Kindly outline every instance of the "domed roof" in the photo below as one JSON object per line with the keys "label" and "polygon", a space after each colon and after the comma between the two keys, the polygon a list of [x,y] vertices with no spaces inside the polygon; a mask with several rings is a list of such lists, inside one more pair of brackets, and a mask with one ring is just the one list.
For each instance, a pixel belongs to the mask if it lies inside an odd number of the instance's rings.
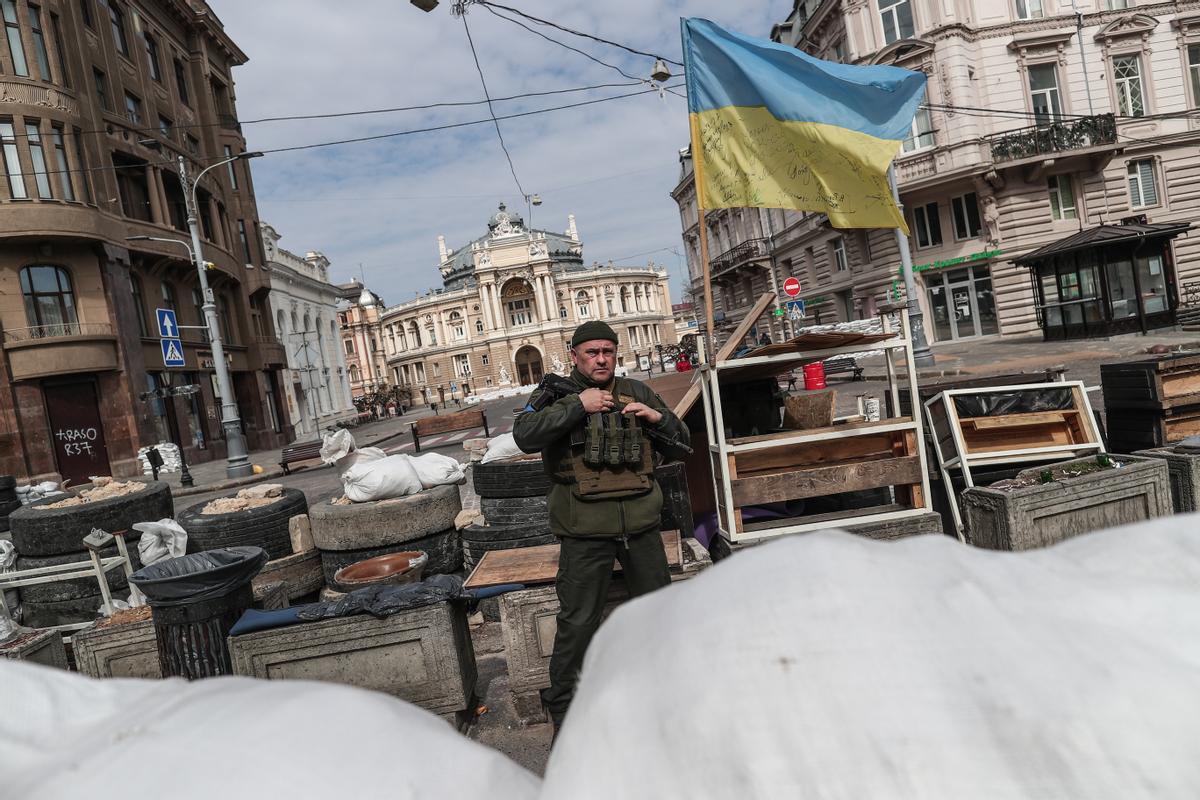
{"label": "domed roof", "polygon": [[500,202],[498,212],[491,217],[488,223],[488,228],[493,234],[498,233],[502,234],[519,232],[524,229],[524,222],[522,217],[516,212],[509,213],[505,203]]}

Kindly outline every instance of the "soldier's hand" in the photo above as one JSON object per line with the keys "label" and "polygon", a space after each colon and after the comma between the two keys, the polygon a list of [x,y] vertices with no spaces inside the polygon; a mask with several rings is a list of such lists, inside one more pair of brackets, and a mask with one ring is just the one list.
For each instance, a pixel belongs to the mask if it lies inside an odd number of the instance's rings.
{"label": "soldier's hand", "polygon": [[585,412],[589,413],[605,412],[610,410],[613,406],[613,397],[611,393],[597,388],[590,388],[581,392],[579,396],[584,408]]}
{"label": "soldier's hand", "polygon": [[639,419],[643,419],[652,424],[658,424],[663,418],[662,413],[640,402],[635,402],[629,404],[624,407],[623,412],[627,414],[631,413],[636,415]]}

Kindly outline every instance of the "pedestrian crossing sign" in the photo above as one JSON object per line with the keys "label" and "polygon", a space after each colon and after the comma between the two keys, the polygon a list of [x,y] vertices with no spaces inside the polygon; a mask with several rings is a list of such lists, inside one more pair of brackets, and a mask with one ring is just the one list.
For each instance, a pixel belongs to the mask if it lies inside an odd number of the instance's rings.
{"label": "pedestrian crossing sign", "polygon": [[185,366],[185,361],[182,344],[179,339],[169,338],[160,339],[163,358],[164,367],[181,367]]}

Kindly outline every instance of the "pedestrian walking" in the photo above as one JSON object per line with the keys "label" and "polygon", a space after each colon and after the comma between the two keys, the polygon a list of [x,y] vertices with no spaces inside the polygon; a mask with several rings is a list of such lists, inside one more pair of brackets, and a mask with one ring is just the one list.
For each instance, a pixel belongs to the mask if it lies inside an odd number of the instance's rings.
{"label": "pedestrian walking", "polygon": [[664,496],[654,477],[654,453],[669,461],[683,457],[685,450],[651,441],[642,428],[653,428],[686,447],[689,440],[688,430],[656,393],[640,381],[614,375],[618,337],[609,325],[593,320],[576,328],[568,351],[574,366],[568,379],[580,389],[537,410],[533,401],[516,420],[513,433],[517,445],[525,452],[541,451],[544,468],[553,481],[548,497],[550,529],[561,542],[556,589],[560,605],[550,669],[551,685],[541,696],[557,732],[572,700],[586,649],[599,626],[611,579],[614,559],[620,562],[630,595],[636,597],[667,585],[671,581],[659,529]]}

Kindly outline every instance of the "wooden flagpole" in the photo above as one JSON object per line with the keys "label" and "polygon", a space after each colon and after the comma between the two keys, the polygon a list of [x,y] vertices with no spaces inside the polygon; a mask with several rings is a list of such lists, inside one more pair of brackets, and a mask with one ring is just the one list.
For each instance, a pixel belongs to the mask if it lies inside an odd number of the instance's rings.
{"label": "wooden flagpole", "polygon": [[690,126],[694,184],[696,195],[699,225],[700,255],[702,266],[706,320],[706,348],[705,361],[715,358],[716,348],[716,338],[714,326],[714,311],[710,263],[708,249],[706,215],[703,198],[703,178],[702,155],[699,144],[698,120],[691,114]]}

